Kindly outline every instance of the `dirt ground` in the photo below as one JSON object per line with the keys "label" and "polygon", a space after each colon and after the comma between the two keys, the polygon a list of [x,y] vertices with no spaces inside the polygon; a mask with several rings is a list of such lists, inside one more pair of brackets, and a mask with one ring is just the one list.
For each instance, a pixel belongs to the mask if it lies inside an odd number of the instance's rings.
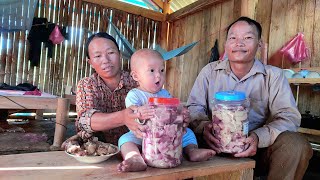
{"label": "dirt ground", "polygon": [[[49,147],[53,142],[54,131],[55,125],[55,118],[43,120],[29,120],[29,123],[23,124],[10,124],[6,121],[0,121],[0,155],[35,152],[50,151]],[[70,120],[67,125],[66,138],[71,136],[75,134],[74,120]]]}

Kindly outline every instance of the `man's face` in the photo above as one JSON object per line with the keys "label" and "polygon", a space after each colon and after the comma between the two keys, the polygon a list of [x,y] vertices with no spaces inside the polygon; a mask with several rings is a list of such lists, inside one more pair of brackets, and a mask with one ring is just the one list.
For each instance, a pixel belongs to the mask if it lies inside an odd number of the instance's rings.
{"label": "man's face", "polygon": [[116,76],[120,71],[120,54],[116,46],[113,41],[103,38],[99,37],[95,37],[90,43],[88,49],[90,59],[88,59],[91,65],[99,75],[103,78],[112,78]]}
{"label": "man's face", "polygon": [[257,30],[254,25],[250,25],[246,22],[244,21],[240,21],[233,24],[228,33],[227,38],[225,45],[225,50],[227,54],[228,58],[231,63],[248,63],[253,62],[258,48],[260,43]]}

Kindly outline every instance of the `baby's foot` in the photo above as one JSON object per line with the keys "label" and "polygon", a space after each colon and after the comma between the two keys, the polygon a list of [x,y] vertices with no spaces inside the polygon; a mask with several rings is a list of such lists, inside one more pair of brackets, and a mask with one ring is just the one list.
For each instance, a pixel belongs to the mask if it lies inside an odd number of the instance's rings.
{"label": "baby's foot", "polygon": [[117,167],[118,171],[125,172],[131,172],[142,171],[146,170],[147,166],[143,159],[140,155],[135,155],[121,162]]}
{"label": "baby's foot", "polygon": [[186,152],[188,157],[189,157],[190,162],[191,161],[205,161],[214,156],[217,153],[214,150],[210,149],[203,149],[193,148]]}

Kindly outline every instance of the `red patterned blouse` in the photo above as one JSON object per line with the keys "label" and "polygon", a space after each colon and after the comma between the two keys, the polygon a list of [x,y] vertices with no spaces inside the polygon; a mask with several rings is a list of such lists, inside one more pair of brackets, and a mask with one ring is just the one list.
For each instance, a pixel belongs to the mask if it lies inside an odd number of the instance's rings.
{"label": "red patterned blouse", "polygon": [[[121,71],[121,79],[119,84],[117,88],[113,91],[110,90],[99,75],[95,73],[89,77],[85,77],[79,81],[77,86],[76,105],[78,118],[76,122],[77,130],[80,131],[85,131],[88,137],[94,132],[91,127],[91,119],[92,115],[96,112],[110,113],[118,111],[125,109],[125,98],[128,92],[133,88],[137,87],[137,82],[133,80],[133,79],[129,73],[125,71]],[[108,131],[104,131],[105,140],[110,143],[116,144],[121,135],[127,132],[128,128],[126,126],[122,126]]]}

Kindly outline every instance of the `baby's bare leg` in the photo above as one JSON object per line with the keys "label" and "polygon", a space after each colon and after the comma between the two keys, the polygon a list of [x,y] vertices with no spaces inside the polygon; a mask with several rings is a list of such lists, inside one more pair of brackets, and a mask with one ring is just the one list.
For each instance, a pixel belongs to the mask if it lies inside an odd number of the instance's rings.
{"label": "baby's bare leg", "polygon": [[127,172],[143,171],[146,170],[147,166],[142,157],[140,153],[139,149],[135,143],[131,142],[126,142],[128,143],[124,143],[121,147],[121,153],[124,160],[117,166],[118,171]]}
{"label": "baby's bare leg", "polygon": [[187,157],[190,161],[205,161],[214,156],[217,153],[214,150],[210,149],[199,149],[198,146],[194,144],[189,144],[191,145],[186,146],[183,150]]}

